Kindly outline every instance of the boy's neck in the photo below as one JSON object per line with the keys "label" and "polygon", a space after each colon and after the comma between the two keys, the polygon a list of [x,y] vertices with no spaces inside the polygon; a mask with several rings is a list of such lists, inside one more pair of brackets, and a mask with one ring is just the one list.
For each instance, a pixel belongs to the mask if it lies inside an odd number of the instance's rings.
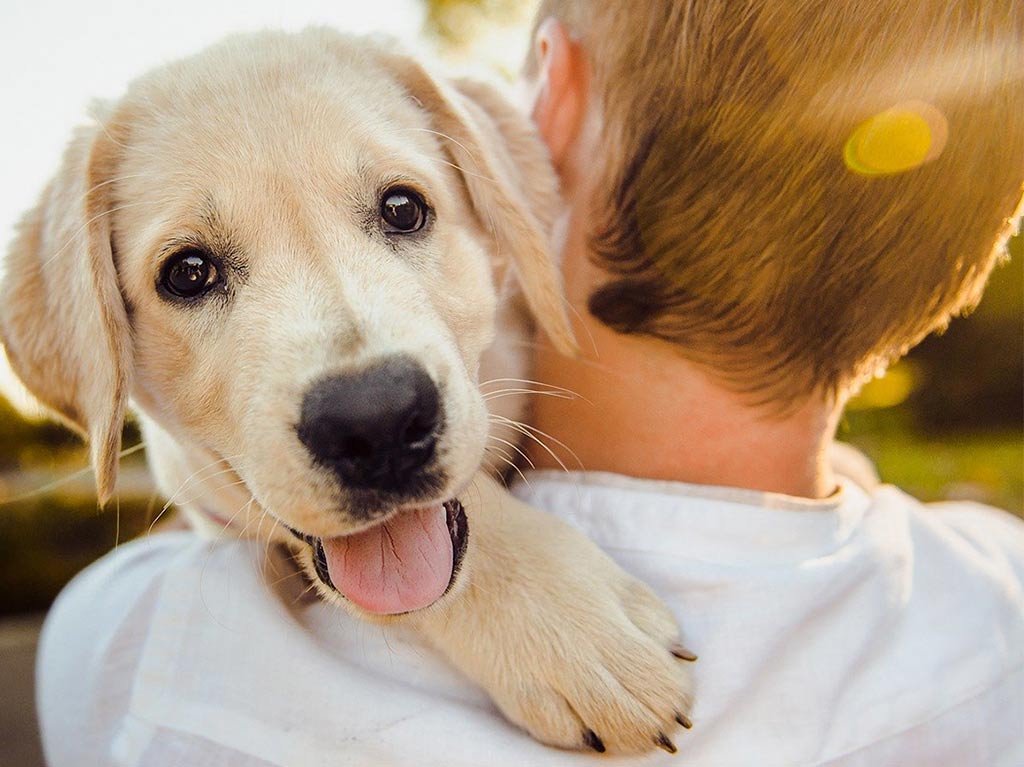
{"label": "boy's neck", "polygon": [[[841,408],[812,399],[784,416],[773,416],[763,408],[752,407],[742,396],[722,387],[697,366],[683,358],[670,344],[642,337],[617,334],[586,312],[586,299],[595,280],[594,270],[581,246],[570,238],[564,253],[566,288],[576,314],[576,333],[583,350],[579,359],[569,359],[544,346],[537,354],[534,379],[572,391],[578,396],[571,400],[537,395],[532,404],[532,425],[571,448],[575,457],[548,438],[544,440],[568,468],[612,472],[636,477],[753,489],[811,498],[825,498],[837,485],[827,456]],[[528,452],[536,468],[560,468],[557,459],[534,443]]]}

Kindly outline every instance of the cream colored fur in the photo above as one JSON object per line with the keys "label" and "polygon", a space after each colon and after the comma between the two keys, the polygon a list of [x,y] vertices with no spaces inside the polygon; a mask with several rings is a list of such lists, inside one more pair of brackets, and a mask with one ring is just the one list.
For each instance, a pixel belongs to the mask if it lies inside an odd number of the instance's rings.
{"label": "cream colored fur", "polygon": [[[284,531],[284,524],[313,536],[339,536],[367,526],[334,476],[313,464],[294,432],[303,392],[318,376],[357,369],[396,352],[412,355],[442,392],[447,426],[437,446],[449,479],[439,498],[460,497],[469,517],[469,548],[455,588],[427,610],[393,619],[417,626],[452,662],[486,689],[509,718],[544,742],[578,749],[591,729],[611,751],[652,749],[690,705],[689,677],[668,649],[679,638],[673,617],[654,595],[571,528],[516,501],[479,469],[492,428],[480,381],[524,375],[527,308],[556,346],[571,352],[573,341],[547,239],[558,203],[555,178],[529,125],[485,85],[436,80],[411,59],[324,29],[296,35],[269,33],[235,38],[143,77],[74,138],[58,176],[23,222],[9,257],[0,305],[0,330],[13,366],[35,395],[90,438],[101,500],[114,490],[122,419],[130,396],[143,426],[151,465],[160,487],[200,529],[272,539],[296,549],[299,561],[312,573],[310,550]],[[234,260],[225,292],[192,307],[167,301],[156,289],[161,263],[182,243],[211,243]],[[381,188],[400,181],[421,189],[437,215],[428,236],[390,242],[373,228]],[[519,417],[519,397],[493,399],[506,417]]]}

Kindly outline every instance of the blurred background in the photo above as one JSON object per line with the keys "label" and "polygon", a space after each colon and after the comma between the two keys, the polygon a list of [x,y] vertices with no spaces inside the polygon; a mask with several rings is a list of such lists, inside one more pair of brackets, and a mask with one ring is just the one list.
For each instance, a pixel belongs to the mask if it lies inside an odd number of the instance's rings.
{"label": "blurred background", "polygon": [[[513,77],[527,45],[525,28],[535,3],[530,0],[391,0],[382,19],[379,3],[295,0],[287,4],[258,0],[240,4],[199,0],[159,3],[154,0],[103,0],[73,5],[61,0],[5,3],[0,13],[0,68],[9,73],[0,87],[0,99],[8,107],[0,137],[9,151],[0,192],[0,240],[9,243],[17,216],[30,207],[53,171],[72,127],[83,118],[90,98],[116,96],[131,77],[166,60],[194,51],[231,31],[275,27],[297,29],[313,22],[357,32],[386,31],[459,67],[491,70],[499,76]],[[884,376],[870,383],[848,410],[839,437],[863,450],[876,464],[882,478],[925,500],[973,499],[1024,515],[1024,239],[1016,238],[1011,261],[996,270],[981,306],[969,317],[955,321],[944,335],[930,338]],[[0,753],[0,765],[30,766],[38,761],[38,748],[32,736],[31,657],[40,616],[69,577],[113,547],[148,530],[165,505],[152,491],[141,448],[123,459],[118,495],[103,512],[97,509],[86,452],[76,438],[43,417],[22,392],[0,358],[0,672],[14,685],[0,694],[0,743],[16,744]],[[138,445],[139,433],[129,424],[124,446]]]}

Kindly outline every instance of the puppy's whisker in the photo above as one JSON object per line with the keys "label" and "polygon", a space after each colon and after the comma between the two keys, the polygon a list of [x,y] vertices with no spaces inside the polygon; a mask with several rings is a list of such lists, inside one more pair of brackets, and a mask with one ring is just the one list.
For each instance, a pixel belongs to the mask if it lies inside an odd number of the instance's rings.
{"label": "puppy's whisker", "polygon": [[151,159],[161,159],[157,153],[143,149],[141,146],[130,146],[120,141],[110,132],[109,127],[106,121],[93,115],[93,118],[96,123],[98,130],[102,132],[107,140],[116,146],[122,149],[130,149],[134,152]]}
{"label": "puppy's whisker", "polygon": [[298,571],[293,571],[291,572],[279,577],[275,580],[267,582],[269,586],[276,587],[284,583],[297,577],[301,577],[302,573]]}
{"label": "puppy's whisker", "polygon": [[[186,478],[171,495],[151,523],[149,530],[151,533],[153,528],[167,510],[176,503],[178,498],[193,481],[198,481],[198,475],[202,474],[212,468],[218,467],[224,462],[229,462],[229,458],[218,458],[201,467]],[[233,469],[228,468],[203,478],[203,481],[211,479]]]}
{"label": "puppy's whisker", "polygon": [[515,464],[511,453],[502,448],[495,445],[487,445],[485,448],[485,452],[489,454],[495,455],[510,465]]}
{"label": "puppy's whisker", "polygon": [[527,424],[494,414],[493,419],[502,424],[514,429],[535,442],[553,458],[564,471],[570,471],[562,460],[540,437],[544,437],[550,440],[563,449],[572,457],[581,469],[585,469],[584,465],[575,452],[561,441],[549,434]]}
{"label": "puppy's whisker", "polygon": [[[501,383],[524,384],[523,389],[525,392],[544,393],[548,393],[552,396],[561,395],[565,399],[578,399],[589,404],[593,404],[590,400],[571,389],[547,383],[526,379],[504,378],[495,378],[478,384],[481,388],[494,383]],[[489,392],[483,392],[484,399],[488,396]],[[530,345],[534,348],[541,348],[536,345]],[[529,388],[534,386],[541,388],[538,389]]]}
{"label": "puppy's whisker", "polygon": [[560,391],[570,394],[577,394],[573,390],[560,386],[530,379],[503,377],[489,379],[479,383],[481,387],[496,383],[511,383],[537,386]]}
{"label": "puppy's whisker", "polygon": [[431,161],[446,165],[456,170],[465,175],[471,176],[490,183],[498,183],[495,179],[468,170],[456,164],[446,160],[438,158],[427,158]]}
{"label": "puppy's whisker", "polygon": [[420,132],[428,133],[445,139],[460,147],[475,164],[480,165],[474,153],[469,150],[466,146],[450,135],[436,130],[419,127],[400,128],[401,131]]}
{"label": "puppy's whisker", "polygon": [[[202,583],[205,577],[205,573],[210,560],[214,552],[214,547],[209,547],[200,572],[200,593],[203,598],[203,604],[209,608],[206,604],[202,589]],[[243,504],[228,520],[226,520],[218,534],[223,536],[233,523],[235,518],[245,508],[247,504]]]}
{"label": "puppy's whisker", "polygon": [[[310,582],[295,598],[292,605],[297,605],[312,591],[316,591],[316,583]],[[305,578],[304,572],[300,571],[296,574],[303,576]]]}
{"label": "puppy's whisker", "polygon": [[[202,588],[202,584],[204,579],[207,568],[215,550],[215,547],[208,547],[207,554],[203,562],[199,577],[200,592],[200,596],[205,608],[216,621],[220,623],[213,610],[211,610],[205,599],[205,594]],[[220,531],[220,535],[224,535],[234,522],[235,518],[253,502],[254,498],[250,498],[247,502],[242,504],[234,513],[223,525]]]}
{"label": "puppy's whisker", "polygon": [[151,535],[155,527],[162,518],[170,506],[170,504],[166,504],[155,516],[152,520],[146,533]]}
{"label": "puppy's whisker", "polygon": [[[172,506],[184,507],[197,501],[204,497],[202,493],[196,496],[177,501],[171,500],[164,504],[164,505],[150,523],[150,527],[147,531],[152,533],[154,528]],[[226,484],[221,487],[212,488],[208,493],[215,493],[221,489],[232,485]],[[183,488],[179,487],[174,495],[179,496]],[[241,482],[234,482],[232,484],[238,484]]]}
{"label": "puppy's whisker", "polygon": [[559,395],[563,397],[574,397],[573,393],[555,389],[541,389],[522,387],[508,387],[504,388],[487,391],[482,391],[482,395],[486,398],[501,393],[531,393],[542,394]]}
{"label": "puppy's whisker", "polygon": [[[269,563],[269,556],[272,528],[271,531],[267,531],[267,537],[261,560],[261,580],[267,582],[267,570]],[[263,509],[256,523],[255,539],[258,546],[263,532],[266,526],[265,524],[268,516],[266,509]]]}
{"label": "puppy's whisker", "polygon": [[150,495],[146,510],[146,524],[151,527],[153,523],[154,512],[160,500],[160,495],[158,490],[155,489]]}
{"label": "puppy's whisker", "polygon": [[210,488],[201,487],[197,488],[198,492],[186,498],[180,499],[174,504],[180,507],[186,507],[196,503],[209,496],[214,495],[219,492],[234,487],[245,485],[245,480],[238,479],[231,482],[225,483]]}
{"label": "puppy's whisker", "polygon": [[67,249],[73,245],[80,234],[88,229],[91,224],[106,216],[125,209],[146,205],[152,205],[157,204],[157,201],[149,200],[141,200],[135,202],[127,203],[104,211],[90,218],[83,224],[71,235],[66,243],[44,262],[44,266],[47,266],[64,253]]}
{"label": "puppy's whisker", "polygon": [[573,394],[567,394],[557,391],[541,391],[526,389],[504,389],[492,392],[484,393],[482,397],[484,401],[490,401],[516,395],[523,395],[550,396],[558,399],[571,400],[577,399]]}
{"label": "puppy's whisker", "polygon": [[[255,499],[251,498],[241,505],[230,518],[225,521],[221,528],[220,533],[222,535],[226,534],[233,524],[238,515],[244,512],[248,513],[254,500]],[[248,527],[248,523],[243,527],[243,531]]]}
{"label": "puppy's whisker", "polygon": [[[248,514],[249,509],[245,508],[247,518],[244,525],[239,530],[235,531],[238,539],[247,539],[252,538],[258,542],[259,531],[262,524],[262,515],[255,518]],[[256,526],[256,534],[250,535],[249,531],[255,522]],[[228,525],[225,526],[222,532],[226,532]]]}
{"label": "puppy's whisker", "polygon": [[83,192],[80,199],[84,201],[92,193],[104,187],[126,180],[136,178],[144,178],[149,177],[149,174],[135,173],[137,174],[125,174],[113,177],[97,183]]}
{"label": "puppy's whisker", "polygon": [[231,461],[244,456],[240,454],[233,456],[226,456],[218,457],[202,466],[186,478],[179,486],[179,487],[171,497],[172,499],[189,483],[197,479],[198,475],[202,474],[212,468],[227,464],[227,468],[205,479],[209,479],[222,473],[233,470],[231,465]]}
{"label": "puppy's whisker", "polygon": [[535,434],[539,435],[550,440],[562,448],[572,456],[575,460],[579,461],[578,457],[572,449],[562,441],[550,434],[542,430],[527,423],[499,415],[493,415],[493,418],[509,426]]}
{"label": "puppy's whisker", "polygon": [[[280,523],[276,516],[271,519],[273,519],[273,524],[267,532],[267,539],[264,551],[264,577],[266,580],[266,570],[267,566],[270,562],[270,550],[273,543],[273,537]],[[260,526],[262,529],[264,520],[268,514],[264,508]]]}
{"label": "puppy's whisker", "polygon": [[[207,476],[199,477],[198,472],[185,479],[167,500],[157,517],[158,518],[172,505],[183,505],[196,501],[206,493],[214,492],[208,489],[201,491],[199,495],[185,499],[181,498],[182,494],[195,483],[208,481],[231,471],[230,469],[223,469]],[[219,461],[206,465],[200,472],[219,466]]]}
{"label": "puppy's whisker", "polygon": [[236,486],[245,484],[245,480],[239,478],[233,469],[225,469],[220,471],[193,481],[193,483],[198,482],[208,483],[215,479],[224,475],[232,474],[235,478],[228,478],[230,481],[224,481],[214,486],[198,487],[199,493],[184,500],[177,502],[181,505],[197,500],[207,495],[213,494],[221,490]]}
{"label": "puppy's whisker", "polygon": [[121,520],[120,513],[120,496],[119,494],[115,496],[115,537],[114,548],[118,548],[120,541]]}
{"label": "puppy's whisker", "polygon": [[[490,421],[492,425],[511,429],[517,433],[522,435],[526,438],[532,439],[536,442],[536,437],[530,433],[524,430],[516,424],[493,419]],[[498,439],[489,433],[488,437],[489,439],[493,438]],[[531,468],[536,468],[531,462]]]}
{"label": "puppy's whisker", "polygon": [[592,332],[587,323],[583,314],[569,301],[564,301],[564,303],[577,321],[575,326],[583,328],[586,334],[590,349],[594,354],[598,354],[597,344]]}
{"label": "puppy's whisker", "polygon": [[[521,469],[508,453],[501,451],[499,457],[513,470],[518,474],[525,484],[529,485],[529,483]],[[501,474],[495,466],[491,465],[489,468],[492,473]],[[490,446],[484,449],[485,451],[492,450],[497,451],[502,449]]]}
{"label": "puppy's whisker", "polygon": [[145,448],[147,443],[143,440],[138,443],[128,448],[122,449],[118,455],[119,460],[139,452]]}
{"label": "puppy's whisker", "polygon": [[[517,471],[521,474],[521,471],[517,465],[511,454],[496,446],[491,445],[485,448],[485,453],[491,455],[507,467]],[[492,461],[491,468],[495,474],[500,475],[504,474],[504,469],[496,465]]]}
{"label": "puppy's whisker", "polygon": [[534,464],[528,456],[519,446],[512,442],[492,434],[488,434],[488,438],[506,445],[512,449],[523,458],[531,468],[535,468]]}
{"label": "puppy's whisker", "polygon": [[509,464],[514,463],[514,457],[512,453],[505,448],[494,444],[489,444],[485,446],[485,453],[496,457]]}

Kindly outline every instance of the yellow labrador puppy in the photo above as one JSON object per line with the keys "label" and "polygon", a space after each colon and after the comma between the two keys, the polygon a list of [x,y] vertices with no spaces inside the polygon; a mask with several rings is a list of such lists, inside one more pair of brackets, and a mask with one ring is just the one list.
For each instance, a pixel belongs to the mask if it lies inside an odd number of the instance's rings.
{"label": "yellow labrador puppy", "polygon": [[506,715],[542,741],[564,747],[636,751],[672,746],[665,733],[687,720],[690,692],[674,619],[652,593],[571,528],[516,501],[480,470],[491,422],[478,381],[522,374],[522,352],[513,337],[526,332],[520,301],[498,297],[513,283],[543,330],[563,350],[573,345],[547,243],[557,183],[530,126],[485,86],[435,80],[413,61],[376,44],[323,30],[239,36],[143,77],[74,137],[58,175],[26,218],[10,253],[0,306],[0,326],[10,360],[30,391],[88,436],[102,501],[115,487],[122,421],[130,399],[141,418],[154,474],[169,497],[187,481],[202,490],[183,510],[197,527],[266,536],[289,545],[321,593],[369,619],[407,621],[490,694]]}

